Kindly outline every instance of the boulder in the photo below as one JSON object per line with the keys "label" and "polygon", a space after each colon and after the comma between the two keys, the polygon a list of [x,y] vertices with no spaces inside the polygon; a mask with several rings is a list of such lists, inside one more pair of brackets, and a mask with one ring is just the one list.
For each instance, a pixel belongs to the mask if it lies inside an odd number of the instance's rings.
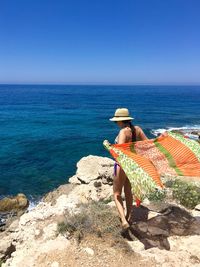
{"label": "boulder", "polygon": [[[77,164],[77,170],[76,175],[77,179],[83,183],[88,184],[92,181],[94,181],[98,179],[103,179],[103,183],[109,183],[112,181],[113,177],[113,170],[114,162],[113,160],[109,158],[103,157],[94,156],[90,155],[91,156],[83,157]],[[73,179],[75,179],[74,176]]]}
{"label": "boulder", "polygon": [[0,212],[17,211],[23,210],[27,208],[29,204],[29,202],[25,195],[21,193],[14,197],[6,197],[0,200]]}
{"label": "boulder", "polygon": [[15,219],[23,214],[26,210],[28,208],[29,202],[25,195],[23,194],[18,194],[17,196],[13,197],[6,197],[0,200],[0,232],[3,232]]}
{"label": "boulder", "polygon": [[69,183],[75,186],[74,191],[73,189],[74,195],[78,198],[80,202],[87,202],[91,200],[95,201],[104,200],[110,200],[112,195],[113,173],[114,162],[111,158],[95,156],[90,155],[81,159],[77,164],[77,169],[76,174],[69,179]]}

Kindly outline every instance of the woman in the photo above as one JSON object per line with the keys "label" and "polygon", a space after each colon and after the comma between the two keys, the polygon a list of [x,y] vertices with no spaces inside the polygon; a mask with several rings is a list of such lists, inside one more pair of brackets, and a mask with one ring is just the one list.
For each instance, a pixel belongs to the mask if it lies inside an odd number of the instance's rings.
{"label": "woman", "polygon": [[[115,177],[113,183],[113,190],[115,203],[119,213],[121,220],[123,230],[124,229],[128,229],[129,225],[128,221],[130,221],[133,198],[131,190],[131,186],[129,181],[127,177],[121,167],[117,164],[116,163],[116,168]],[[115,141],[119,144],[144,140],[148,139],[142,130],[139,126],[133,126],[131,122],[133,119],[129,114],[129,110],[126,108],[118,108],[115,112],[114,117],[110,119],[110,121],[114,121],[121,129]],[[123,205],[123,201],[121,195],[123,186],[124,188],[125,199],[126,205],[126,216],[125,214]]]}

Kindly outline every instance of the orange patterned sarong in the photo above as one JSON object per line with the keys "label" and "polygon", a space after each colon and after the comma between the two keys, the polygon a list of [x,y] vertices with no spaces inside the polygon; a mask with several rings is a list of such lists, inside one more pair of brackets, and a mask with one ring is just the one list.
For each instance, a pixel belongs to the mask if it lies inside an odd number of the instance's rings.
{"label": "orange patterned sarong", "polygon": [[163,185],[160,176],[161,174],[177,176],[191,176],[199,177],[200,182],[200,144],[193,140],[188,139],[178,133],[167,132],[154,139],[141,141],[130,143],[110,145],[107,141],[104,145],[124,171],[131,183],[132,187],[132,191],[136,198],[140,200],[144,199],[144,197],[157,188],[163,189]]}

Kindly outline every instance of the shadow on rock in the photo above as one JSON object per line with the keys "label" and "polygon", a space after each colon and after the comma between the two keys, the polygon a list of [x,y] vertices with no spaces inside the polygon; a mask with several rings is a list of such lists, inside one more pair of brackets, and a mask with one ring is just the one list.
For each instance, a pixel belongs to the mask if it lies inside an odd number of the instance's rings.
{"label": "shadow on rock", "polygon": [[169,242],[167,238],[173,235],[181,236],[194,235],[200,235],[200,222],[193,217],[185,210],[177,206],[171,205],[166,208],[156,213],[152,219],[148,219],[149,213],[153,212],[147,208],[143,206],[137,207],[133,207],[131,219],[131,225],[130,229],[133,234],[143,243],[146,249],[150,248],[155,247],[162,249],[170,250],[170,246]]}

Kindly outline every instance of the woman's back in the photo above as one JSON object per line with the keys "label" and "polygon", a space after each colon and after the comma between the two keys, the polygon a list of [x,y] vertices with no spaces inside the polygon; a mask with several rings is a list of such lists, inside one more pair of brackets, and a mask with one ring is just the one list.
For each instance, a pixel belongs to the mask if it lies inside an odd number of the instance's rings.
{"label": "woman's back", "polygon": [[[133,126],[133,125],[130,127],[128,126],[121,129],[118,136],[116,137],[115,142],[116,143],[123,143],[134,142],[143,140],[147,139],[147,138],[140,127],[138,126]],[[120,141],[123,140],[123,142]]]}

